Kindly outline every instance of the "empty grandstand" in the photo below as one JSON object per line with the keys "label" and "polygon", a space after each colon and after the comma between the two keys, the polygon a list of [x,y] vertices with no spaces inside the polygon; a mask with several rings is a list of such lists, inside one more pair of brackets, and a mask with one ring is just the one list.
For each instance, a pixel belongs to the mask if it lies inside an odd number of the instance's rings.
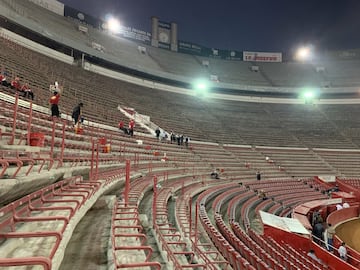
{"label": "empty grandstand", "polygon": [[[357,116],[360,112],[357,95],[359,61],[325,58],[316,63],[275,62],[268,63],[216,58],[157,48],[149,43],[114,35],[81,19],[64,16],[64,5],[54,0],[44,1],[53,4],[44,8],[31,1],[0,0],[0,61],[2,80],[0,87],[0,269],[160,269],[360,269],[360,249],[357,237],[360,194],[359,137]],[[215,74],[217,79],[209,97],[198,96],[192,88],[192,82],[197,76],[210,77]],[[321,88],[321,94],[313,102],[297,99],[306,82]],[[332,224],[336,230],[330,246],[327,232],[321,240],[312,234],[316,223]],[[50,117],[49,100],[55,90],[60,92],[60,117]],[[22,84],[28,83],[34,94],[34,101],[10,83],[16,78]],[[79,102],[83,103],[81,124],[73,125],[72,110]],[[341,260],[337,248],[346,242],[347,260]],[[134,136],[127,132],[135,120]],[[319,261],[307,255],[310,250],[314,251]],[[161,129],[161,136],[155,137],[156,128]],[[119,128],[119,120],[125,124]]]}

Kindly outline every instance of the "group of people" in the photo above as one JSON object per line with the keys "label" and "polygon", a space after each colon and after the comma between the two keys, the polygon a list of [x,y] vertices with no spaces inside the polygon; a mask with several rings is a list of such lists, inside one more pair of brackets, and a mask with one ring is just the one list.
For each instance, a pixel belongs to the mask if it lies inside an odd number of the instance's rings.
{"label": "group of people", "polygon": [[28,98],[32,100],[34,100],[34,94],[28,83],[26,81],[23,85],[20,81],[20,79],[19,77],[15,77],[14,79],[9,82],[8,81],[6,75],[7,77],[7,73],[5,72],[1,72],[0,75],[0,84],[3,86],[8,87],[22,95],[24,98]]}
{"label": "group of people", "polygon": [[158,142],[166,141],[168,138],[168,134],[163,130],[161,130],[158,126],[155,131],[155,135],[158,140],[160,141]]}
{"label": "group of people", "polygon": [[[187,147],[189,146],[190,138],[181,134],[175,134],[172,130],[170,133],[170,143],[173,144],[177,144],[181,146],[184,145]],[[157,139],[161,142],[162,141],[167,141],[169,137],[167,132],[164,130],[160,129],[160,127],[157,127],[155,130],[155,135]]]}
{"label": "group of people", "polygon": [[190,140],[190,138],[181,134],[175,134],[172,130],[170,133],[170,141],[171,145],[173,143],[180,145],[180,146],[185,145],[187,147],[188,147]]}
{"label": "group of people", "polygon": [[[313,228],[312,233],[314,242],[321,246],[323,246],[324,240],[324,236],[326,236],[327,240],[326,245],[327,243],[327,249],[329,252],[333,252],[334,248],[333,244],[334,244],[333,240],[335,233],[335,229],[331,223],[327,224],[327,228],[324,227],[323,219],[319,211],[315,211],[313,214],[312,223]],[[346,246],[344,242],[343,241],[339,247],[338,247],[337,251],[341,259],[346,261],[347,259],[347,251]],[[310,250],[308,254],[310,257],[314,257],[314,260],[316,256],[313,250]]]}
{"label": "group of people", "polygon": [[336,210],[340,210],[345,208],[349,208],[350,207],[349,203],[345,202],[341,205],[342,204],[337,204],[336,206]]}
{"label": "group of people", "polygon": [[[342,242],[340,246],[339,246],[337,251],[339,255],[339,256],[342,260],[347,261],[348,258],[346,246],[345,242]],[[323,263],[320,258],[318,258],[313,249],[310,249],[308,253],[306,254],[314,260],[321,264],[323,264]]]}
{"label": "group of people", "polygon": [[121,120],[118,125],[119,129],[123,131],[126,135],[133,136],[134,136],[135,120],[133,119],[131,119],[128,124],[128,127],[126,128],[124,123],[125,122]]}
{"label": "group of people", "polygon": [[[56,83],[51,87],[52,95],[49,100],[50,108],[51,112],[51,116],[59,118],[60,116],[59,103],[62,91],[62,89],[59,85],[58,82],[54,82]],[[74,122],[74,126],[77,126],[78,124],[83,122],[84,120],[82,112],[83,104],[82,102],[79,102],[74,108],[72,112],[72,118]]]}

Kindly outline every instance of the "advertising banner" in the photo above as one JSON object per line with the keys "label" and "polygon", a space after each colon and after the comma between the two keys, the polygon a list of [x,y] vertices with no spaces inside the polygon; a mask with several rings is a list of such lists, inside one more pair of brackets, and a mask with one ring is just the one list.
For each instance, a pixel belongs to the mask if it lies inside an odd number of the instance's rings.
{"label": "advertising banner", "polygon": [[39,6],[40,6],[53,12],[59,15],[64,16],[64,4],[61,3],[61,2],[54,0],[29,0],[32,2]]}
{"label": "advertising banner", "polygon": [[282,53],[276,52],[256,52],[244,51],[243,54],[243,61],[263,62],[282,62]]}
{"label": "advertising banner", "polygon": [[121,31],[119,35],[123,36],[125,38],[131,39],[149,44],[151,40],[151,33],[141,30],[131,27],[127,27],[125,26],[121,28]]}
{"label": "advertising banner", "polygon": [[202,55],[203,49],[206,48],[200,45],[189,42],[179,40],[178,43],[178,52],[182,53],[198,55]]}
{"label": "advertising banner", "polygon": [[243,57],[243,53],[241,51],[229,50],[224,50],[213,48],[206,47],[201,45],[185,41],[180,40],[178,43],[178,52],[189,54],[197,55],[207,57],[220,59],[229,60],[234,60],[241,61]]}
{"label": "advertising banner", "polygon": [[66,17],[70,17],[75,19],[92,26],[95,28],[99,28],[103,23],[101,20],[94,17],[90,15],[84,13],[76,9],[72,8],[68,6],[65,6],[64,11],[64,16]]}

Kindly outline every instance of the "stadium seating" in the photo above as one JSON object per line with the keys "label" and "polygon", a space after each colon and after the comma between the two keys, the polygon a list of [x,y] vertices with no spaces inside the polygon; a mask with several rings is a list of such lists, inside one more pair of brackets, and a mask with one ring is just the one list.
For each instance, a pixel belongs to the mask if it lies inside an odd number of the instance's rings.
{"label": "stadium seating", "polygon": [[[196,269],[324,269],[324,266],[311,260],[294,247],[262,236],[258,213],[261,209],[280,216],[289,217],[294,207],[304,202],[327,198],[326,188],[311,178],[316,175],[357,176],[356,162],[359,143],[356,120],[349,119],[348,114],[358,114],[357,105],[325,105],[269,103],[214,99],[208,100],[173,92],[162,91],[105,77],[85,70],[77,63],[71,66],[20,46],[5,37],[1,37],[0,63],[7,70],[9,78],[20,77],[21,82],[29,82],[35,93],[35,99],[33,103],[6,87],[0,87],[0,150],[1,180],[17,188],[16,183],[21,181],[21,191],[2,188],[0,228],[2,241],[0,249],[9,253],[6,258],[0,258],[0,266],[40,265],[45,269],[57,268],[63,251],[71,236],[73,228],[98,197],[113,187],[124,184],[126,160],[131,164],[131,186],[129,192],[121,189],[121,198],[114,204],[111,228],[112,267],[129,268],[161,269],[164,263],[175,269],[191,268]],[[78,34],[75,22],[39,9],[30,2],[18,2],[5,0],[0,3],[1,13],[22,14],[21,22],[42,32],[41,24],[27,15],[38,16],[51,22],[43,30],[55,40],[61,39],[74,48],[121,65],[128,62],[127,68],[185,82],[195,74],[206,76],[216,73],[223,84],[246,85],[264,87],[300,87],[305,80],[315,85],[321,85],[322,76],[313,72],[313,66],[296,63],[259,63],[260,72],[251,72],[248,63],[210,59],[208,68],[202,65],[203,58],[146,47],[146,54],[139,54],[136,42],[110,36],[91,27],[87,35]],[[357,83],[355,62],[340,63],[336,68],[326,64],[327,77],[332,84],[351,86]],[[164,262],[154,261],[152,256],[153,249],[148,242],[140,212],[145,195],[153,199],[152,212],[147,214],[148,222],[152,224]],[[61,99],[62,119],[50,120],[48,108],[49,86],[58,80],[64,89]],[[117,129],[118,120],[126,120],[136,114],[150,116],[152,126],[137,125],[135,137],[128,137]],[[154,126],[191,137],[189,147],[156,140],[152,131]],[[84,102],[86,119],[83,134],[75,134],[69,119],[73,106],[80,101]],[[44,134],[44,146],[29,146],[30,132]],[[101,54],[88,45],[95,41],[105,48]],[[210,179],[210,172],[216,168],[220,169],[220,179]],[[28,238],[39,238],[36,249],[29,248]],[[60,28],[67,29],[62,37],[52,36]],[[358,187],[358,180],[342,180],[346,184]],[[262,189],[266,192],[267,200],[260,199],[257,192]],[[255,181],[256,171],[261,171],[262,181]],[[111,144],[111,152],[100,141],[106,140]],[[31,224],[36,222],[38,231],[34,233]],[[347,82],[346,71],[354,78]],[[160,185],[154,185],[154,176]],[[119,105],[126,113],[119,111]]]}

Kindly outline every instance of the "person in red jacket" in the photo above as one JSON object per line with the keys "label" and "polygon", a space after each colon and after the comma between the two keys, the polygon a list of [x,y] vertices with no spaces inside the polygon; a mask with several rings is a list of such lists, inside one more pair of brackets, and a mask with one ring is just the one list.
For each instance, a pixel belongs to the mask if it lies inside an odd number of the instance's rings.
{"label": "person in red jacket", "polygon": [[129,123],[129,128],[128,132],[131,137],[132,135],[133,137],[134,133],[135,122],[132,118]]}
{"label": "person in red jacket", "polygon": [[124,122],[121,120],[118,125],[119,129],[122,130],[124,129]]}
{"label": "person in red jacket", "polygon": [[60,117],[60,113],[58,105],[60,99],[60,95],[56,90],[55,92],[54,90],[53,95],[50,99],[49,102],[51,106],[51,116],[53,116]]}
{"label": "person in red jacket", "polygon": [[21,91],[21,86],[19,77],[16,77],[15,79],[11,81],[11,88],[17,90],[17,91]]}
{"label": "person in red jacket", "polygon": [[26,98],[32,98],[30,99],[34,100],[34,94],[29,86],[28,82],[27,84],[26,82],[21,88],[22,93],[23,91],[23,96]]}

